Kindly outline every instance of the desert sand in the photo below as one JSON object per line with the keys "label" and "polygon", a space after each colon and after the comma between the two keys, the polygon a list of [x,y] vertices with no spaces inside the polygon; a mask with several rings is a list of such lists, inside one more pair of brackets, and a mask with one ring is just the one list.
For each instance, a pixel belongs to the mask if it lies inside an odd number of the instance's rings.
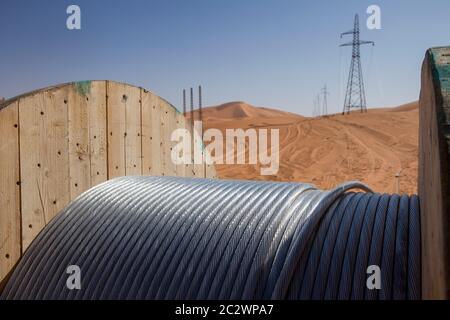
{"label": "desert sand", "polygon": [[[216,165],[218,176],[224,179],[242,179],[283,181],[311,183],[323,189],[329,189],[341,183],[352,180],[357,180],[368,184],[374,191],[384,193],[417,193],[418,149],[418,103],[414,102],[394,108],[369,109],[368,113],[353,112],[349,115],[336,114],[325,117],[306,117],[269,108],[258,108],[243,102],[232,102],[217,106],[203,108],[204,129],[217,128],[223,132],[228,128],[280,128],[280,167],[277,175],[269,176],[261,176],[259,165]],[[399,189],[397,191],[396,174],[399,174]]]}

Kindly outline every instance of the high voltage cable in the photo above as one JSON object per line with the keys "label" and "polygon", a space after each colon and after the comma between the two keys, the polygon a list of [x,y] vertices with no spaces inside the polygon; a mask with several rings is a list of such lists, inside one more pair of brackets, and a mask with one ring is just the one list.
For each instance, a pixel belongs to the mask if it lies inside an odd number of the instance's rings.
{"label": "high voltage cable", "polygon": [[[420,259],[420,230],[418,197],[373,194],[365,185],[355,182],[346,183],[330,191],[322,191],[308,184],[180,178],[173,177],[123,177],[106,182],[81,195],[48,224],[28,248],[9,280],[2,295],[2,299],[417,299],[421,298]],[[79,266],[82,286],[80,290],[69,290],[66,285],[67,275],[66,270],[69,265]],[[366,286],[368,265],[379,265],[381,273],[381,290],[372,290]],[[350,192],[356,188],[369,192]]]}

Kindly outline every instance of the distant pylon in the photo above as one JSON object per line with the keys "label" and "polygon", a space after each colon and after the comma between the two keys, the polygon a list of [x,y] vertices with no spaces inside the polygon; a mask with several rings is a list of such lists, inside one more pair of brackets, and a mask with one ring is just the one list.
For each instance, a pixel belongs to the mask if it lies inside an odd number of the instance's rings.
{"label": "distant pylon", "polygon": [[321,116],[320,99],[320,94],[317,94],[314,100],[314,110],[313,112],[314,116],[319,117]]}
{"label": "distant pylon", "polygon": [[187,90],[183,89],[183,115],[186,116],[186,91]]}
{"label": "distant pylon", "polygon": [[359,18],[356,13],[354,23],[354,28],[347,32],[341,34],[341,36],[349,34],[353,35],[353,41],[340,45],[341,47],[346,46],[352,46],[352,56],[346,92],[344,104],[343,114],[348,113],[353,109],[359,109],[363,112],[367,112],[366,102],[360,56],[360,45],[369,44],[375,45],[374,41],[366,41],[360,40]]}
{"label": "distant pylon", "polygon": [[[200,84],[198,87],[198,98],[199,116],[199,121],[203,122],[202,107],[203,109],[202,96],[202,88]],[[203,147],[204,135],[203,130],[203,129],[202,127],[201,134],[201,141]],[[205,161],[205,153],[203,148],[202,146],[202,161]],[[203,174],[206,178],[207,175],[206,170],[206,166],[203,166]]]}
{"label": "distant pylon", "polygon": [[323,96],[322,105],[322,114],[323,116],[327,116],[328,114],[327,97],[330,93],[327,90],[327,85],[325,84],[323,88],[321,90],[321,95]]}
{"label": "distant pylon", "polygon": [[199,103],[198,101],[199,107],[199,120],[201,121],[203,120],[202,113],[202,87],[200,86],[198,86],[198,95]]}
{"label": "distant pylon", "polygon": [[[190,130],[192,139],[191,140],[191,150],[194,150],[195,146],[195,132],[194,121],[195,123],[194,114],[194,96],[193,89],[191,86],[190,91]],[[192,163],[194,163],[194,161],[196,160],[192,159]]]}

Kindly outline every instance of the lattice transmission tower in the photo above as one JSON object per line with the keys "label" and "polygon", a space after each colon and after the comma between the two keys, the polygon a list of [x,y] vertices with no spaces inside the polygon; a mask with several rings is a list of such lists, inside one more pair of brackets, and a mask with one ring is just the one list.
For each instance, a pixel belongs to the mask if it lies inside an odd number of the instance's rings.
{"label": "lattice transmission tower", "polygon": [[342,33],[340,36],[352,34],[353,38],[352,42],[345,43],[340,45],[341,47],[348,46],[352,46],[352,56],[348,80],[344,104],[343,114],[348,113],[353,109],[359,109],[363,112],[367,112],[366,101],[360,55],[360,45],[369,44],[375,45],[374,41],[368,41],[360,40],[359,16],[356,13],[354,23],[354,28],[347,32]]}
{"label": "lattice transmission tower", "polygon": [[321,90],[321,95],[323,96],[322,103],[322,114],[323,116],[327,116],[328,114],[328,109],[327,96],[331,94],[330,93],[327,89],[327,85],[325,84],[323,88]]}

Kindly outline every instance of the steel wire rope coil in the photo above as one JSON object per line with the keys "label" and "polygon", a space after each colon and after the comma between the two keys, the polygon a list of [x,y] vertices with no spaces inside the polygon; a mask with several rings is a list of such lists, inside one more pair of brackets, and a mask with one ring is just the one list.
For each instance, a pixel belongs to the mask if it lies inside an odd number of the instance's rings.
{"label": "steel wire rope coil", "polygon": [[[1,295],[1,299],[419,299],[421,294],[420,259],[420,227],[419,204],[417,196],[373,194],[363,183],[349,182],[328,191],[322,191],[308,184],[164,177],[123,177],[106,182],[87,191],[70,204],[46,226],[32,243],[18,264]],[[69,265],[80,266],[81,290],[69,290],[66,284],[68,276],[66,270]],[[367,267],[374,264],[380,268],[381,290],[368,288]],[[349,192],[356,189],[366,192]]]}

